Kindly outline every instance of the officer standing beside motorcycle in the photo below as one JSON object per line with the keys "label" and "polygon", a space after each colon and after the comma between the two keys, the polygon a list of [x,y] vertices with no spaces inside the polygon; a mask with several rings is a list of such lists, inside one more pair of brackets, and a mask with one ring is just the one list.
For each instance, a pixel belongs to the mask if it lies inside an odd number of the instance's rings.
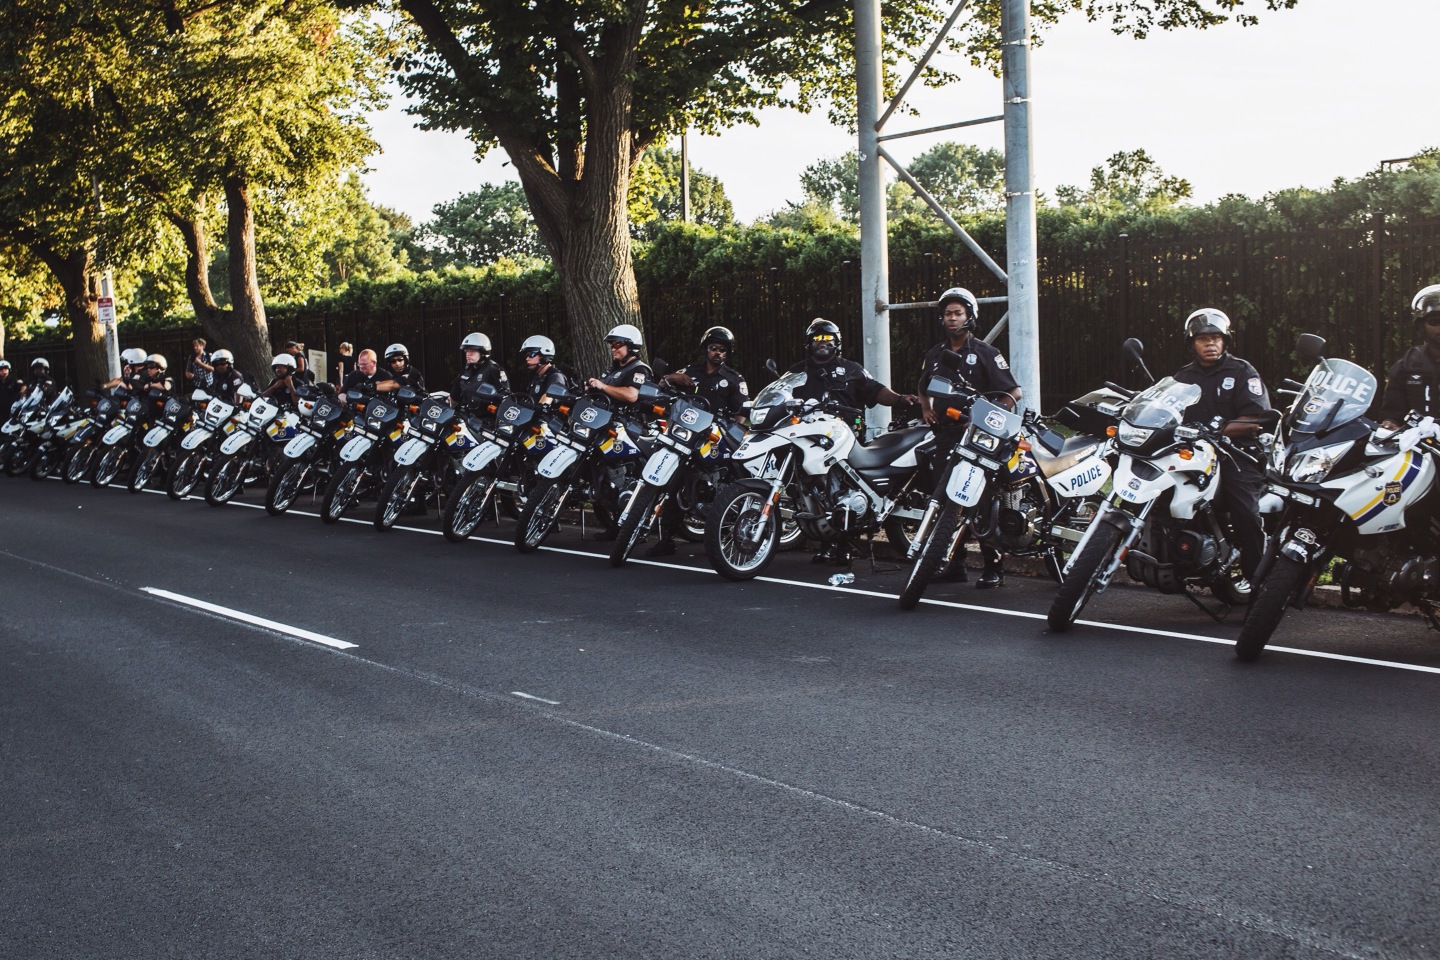
{"label": "officer standing beside motorcycle", "polygon": [[521,354],[525,364],[528,381],[527,389],[531,398],[538,402],[545,396],[552,386],[565,386],[568,382],[566,375],[555,363],[556,347],[551,339],[542,335],[535,335],[526,339],[521,347]]}
{"label": "officer standing beside motorcycle", "polygon": [[472,332],[462,339],[461,348],[465,361],[451,389],[451,394],[457,410],[468,410],[476,405],[475,392],[481,384],[487,384],[502,393],[509,390],[509,378],[503,367],[497,362],[489,358],[492,343],[484,333]]}
{"label": "officer standing beside motorcycle", "polygon": [[[964,424],[939,424],[931,401],[925,394],[925,386],[934,374],[958,374],[980,394],[987,394],[992,401],[1006,405],[997,395],[1008,395],[1010,409],[1017,407],[1023,394],[1005,358],[997,348],[975,335],[979,310],[978,300],[966,288],[952,287],[943,292],[939,298],[940,322],[946,339],[929,350],[923,359],[918,387],[922,417],[926,423],[936,428],[939,451],[948,451],[960,439]],[[993,589],[1004,584],[1003,554],[993,546],[982,545],[983,572],[976,584],[977,589]],[[951,566],[941,578],[964,583],[968,578],[964,564],[965,551],[963,539],[952,556]],[[949,354],[959,354],[958,362]]]}
{"label": "officer standing beside motorcycle", "polygon": [[13,376],[12,365],[8,360],[0,360],[0,421],[8,418],[10,410],[14,403],[19,398],[22,386],[21,382]]}
{"label": "officer standing beside motorcycle", "polygon": [[1422,342],[1410,350],[1390,369],[1379,412],[1382,427],[1392,431],[1400,428],[1407,413],[1411,412],[1440,419],[1440,284],[1425,286],[1412,298],[1412,317],[1415,332]]}
{"label": "officer standing beside motorcycle", "polygon": [[[1202,396],[1186,411],[1186,420],[1199,423],[1236,441],[1236,445],[1253,453],[1259,453],[1260,416],[1270,409],[1268,390],[1253,365],[1228,352],[1233,345],[1232,323],[1226,314],[1217,309],[1203,308],[1192,312],[1183,325],[1187,344],[1196,359],[1173,375],[1176,382],[1199,385]],[[1252,581],[1265,549],[1265,535],[1259,514],[1259,499],[1266,485],[1262,466],[1240,454],[1221,455],[1221,500],[1241,555],[1241,571]]]}
{"label": "officer standing beside motorcycle", "polygon": [[[790,368],[789,373],[806,373],[806,381],[794,391],[795,399],[823,401],[832,400],[855,410],[877,405],[892,406],[918,403],[918,398],[912,395],[900,395],[878,381],[860,364],[843,358],[843,343],[840,329],[835,323],[818,317],[806,327],[806,358]],[[811,559],[816,563],[849,564],[849,547],[841,541],[827,545]],[[853,426],[863,439],[862,429],[858,422]]]}
{"label": "officer standing beside motorcycle", "polygon": [[[612,368],[602,377],[591,377],[585,382],[588,390],[602,394],[621,405],[627,406],[637,402],[640,386],[654,379],[653,370],[641,359],[639,351],[643,344],[642,334],[635,325],[621,324],[611,329],[605,338],[612,354]],[[600,518],[606,527],[594,537],[598,540],[607,541],[614,540],[618,530],[618,518],[607,514]]]}
{"label": "officer standing beside motorcycle", "polygon": [[408,349],[401,343],[394,343],[387,347],[384,355],[385,367],[389,375],[389,381],[393,382],[393,386],[387,386],[384,379],[376,384],[376,390],[387,393],[408,386],[418,394],[425,394],[425,384],[422,372],[411,365]]}

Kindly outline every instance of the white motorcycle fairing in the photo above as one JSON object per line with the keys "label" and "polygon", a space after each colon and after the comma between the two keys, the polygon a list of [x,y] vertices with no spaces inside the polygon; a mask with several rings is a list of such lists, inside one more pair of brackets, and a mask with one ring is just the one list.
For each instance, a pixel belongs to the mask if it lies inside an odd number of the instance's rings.
{"label": "white motorcycle fairing", "polygon": [[244,430],[239,430],[224,439],[220,448],[220,452],[225,455],[232,455],[242,449],[254,438],[254,434]]}
{"label": "white motorcycle fairing", "polygon": [[[1186,520],[1194,518],[1199,503],[1212,501],[1220,483],[1214,447],[1207,441],[1201,440],[1193,443],[1193,457],[1183,460],[1178,451],[1153,460],[1143,460],[1122,452],[1114,474],[1114,493],[1127,502],[1140,505],[1154,500],[1173,487],[1175,491],[1170,508],[1171,515],[1178,519]],[[1196,482],[1180,483],[1177,474],[1181,476],[1210,475],[1210,481],[1202,488]]]}
{"label": "white motorcycle fairing", "polygon": [[980,500],[986,485],[985,471],[977,465],[967,460],[961,460],[952,469],[946,485],[946,496],[961,507],[974,507]]}
{"label": "white motorcycle fairing", "polygon": [[103,445],[112,446],[118,444],[128,436],[131,430],[129,425],[122,423],[111,426],[102,439]]}
{"label": "white motorcycle fairing", "polygon": [[288,441],[283,451],[284,456],[290,459],[298,459],[305,455],[317,442],[316,438],[308,433],[300,433]]}
{"label": "white motorcycle fairing", "polygon": [[1092,453],[1070,467],[1046,478],[1046,483],[1058,494],[1067,498],[1093,496],[1099,494],[1112,475],[1112,470],[1108,459],[1102,455],[1103,445],[1097,445]]}
{"label": "white motorcycle fairing", "polygon": [[537,472],[542,476],[549,479],[555,479],[562,475],[579,457],[579,451],[572,447],[562,444],[552,450],[542,459]]}
{"label": "white motorcycle fairing", "polygon": [[341,451],[340,457],[342,462],[351,463],[358,461],[370,451],[374,442],[372,438],[363,434],[359,434],[347,441]]}
{"label": "white motorcycle fairing", "polygon": [[1430,492],[1435,485],[1436,469],[1432,458],[1416,450],[1397,453],[1381,461],[1367,463],[1362,471],[1351,472],[1322,482],[1323,487],[1342,491],[1334,503],[1355,521],[1361,535],[1370,535],[1390,532],[1405,528],[1405,510]]}
{"label": "white motorcycle fairing", "polygon": [[185,435],[181,442],[181,446],[183,450],[190,451],[196,449],[208,441],[214,435],[211,430],[204,428],[196,428]]}
{"label": "white motorcycle fairing", "polygon": [[504,449],[501,445],[493,441],[486,441],[466,454],[462,461],[463,468],[469,472],[477,472],[482,470],[497,459]]}
{"label": "white motorcycle fairing", "polygon": [[[845,422],[833,416],[812,413],[805,416],[798,423],[747,438],[731,457],[753,476],[761,476],[768,454],[791,445],[802,455],[801,470],[809,475],[823,475],[836,462],[847,459],[856,442],[855,434]],[[914,452],[907,452],[906,456],[914,463]]]}
{"label": "white motorcycle fairing", "polygon": [[149,430],[144,438],[144,445],[148,448],[153,448],[161,446],[168,438],[172,432],[172,428],[167,425],[157,425]]}
{"label": "white motorcycle fairing", "polygon": [[400,466],[409,466],[415,463],[429,449],[430,445],[426,440],[418,438],[412,438],[405,441],[394,454],[394,462]]}
{"label": "white motorcycle fairing", "polygon": [[662,447],[656,450],[648,459],[642,473],[643,480],[654,486],[665,486],[673,476],[683,460],[682,456],[674,450]]}

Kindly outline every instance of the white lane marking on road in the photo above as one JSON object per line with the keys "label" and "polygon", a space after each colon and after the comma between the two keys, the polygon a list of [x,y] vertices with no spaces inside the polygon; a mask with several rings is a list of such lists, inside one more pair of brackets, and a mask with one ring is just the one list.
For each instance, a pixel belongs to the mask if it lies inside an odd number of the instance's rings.
{"label": "white lane marking on road", "polygon": [[[1265,650],[1272,652],[1436,675],[1440,675],[1440,668],[1268,644]],[[1230,639],[1129,625],[1077,619],[1076,625],[1134,634],[1138,634],[1232,646],[1234,641]],[[755,581],[893,600],[898,598],[898,594],[852,587],[760,576]],[[951,601],[922,598],[920,603],[1024,619],[1045,620],[1047,615]],[[638,564],[669,567],[700,574],[717,575],[714,570],[679,563],[637,559],[627,562]],[[608,555],[575,549],[541,546],[543,551],[608,560]],[[394,529],[440,536],[440,531],[397,525]],[[513,546],[512,541],[481,537],[471,537],[477,542]],[[342,517],[346,522],[368,524],[369,521]],[[233,505],[264,509],[261,505],[237,503]],[[302,514],[313,517],[319,514]]]}
{"label": "white lane marking on road", "polygon": [[194,598],[189,597],[158,588],[142,587],[143,592],[224,617],[317,643],[339,650],[355,649],[358,645],[290,625],[271,620]]}
{"label": "white lane marking on road", "polygon": [[517,697],[550,705],[560,705],[559,701],[550,700],[519,691],[512,691],[511,695]]}

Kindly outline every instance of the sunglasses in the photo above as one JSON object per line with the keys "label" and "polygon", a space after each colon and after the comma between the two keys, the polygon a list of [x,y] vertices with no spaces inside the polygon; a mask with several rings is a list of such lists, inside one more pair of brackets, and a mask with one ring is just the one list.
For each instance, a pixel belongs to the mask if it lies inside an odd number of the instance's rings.
{"label": "sunglasses", "polygon": [[1430,315],[1423,318],[1423,323],[1431,326],[1440,325],[1440,315]]}
{"label": "sunglasses", "polygon": [[837,339],[834,335],[826,334],[817,334],[810,338],[812,342],[831,342]]}
{"label": "sunglasses", "polygon": [[707,349],[711,351],[728,352],[728,347],[722,344],[715,343],[717,344],[708,344]]}
{"label": "sunglasses", "polygon": [[529,358],[534,358],[542,356],[543,351],[538,349],[531,349],[524,351],[524,357]]}

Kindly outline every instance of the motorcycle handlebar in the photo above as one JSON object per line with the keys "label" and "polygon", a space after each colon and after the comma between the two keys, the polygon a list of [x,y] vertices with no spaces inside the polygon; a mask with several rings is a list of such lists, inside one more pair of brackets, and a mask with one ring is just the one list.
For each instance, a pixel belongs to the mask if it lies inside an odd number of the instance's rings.
{"label": "motorcycle handlebar", "polygon": [[1107,380],[1102,382],[1102,386],[1115,391],[1121,394],[1127,398],[1132,398],[1136,395],[1138,391],[1133,390]]}

